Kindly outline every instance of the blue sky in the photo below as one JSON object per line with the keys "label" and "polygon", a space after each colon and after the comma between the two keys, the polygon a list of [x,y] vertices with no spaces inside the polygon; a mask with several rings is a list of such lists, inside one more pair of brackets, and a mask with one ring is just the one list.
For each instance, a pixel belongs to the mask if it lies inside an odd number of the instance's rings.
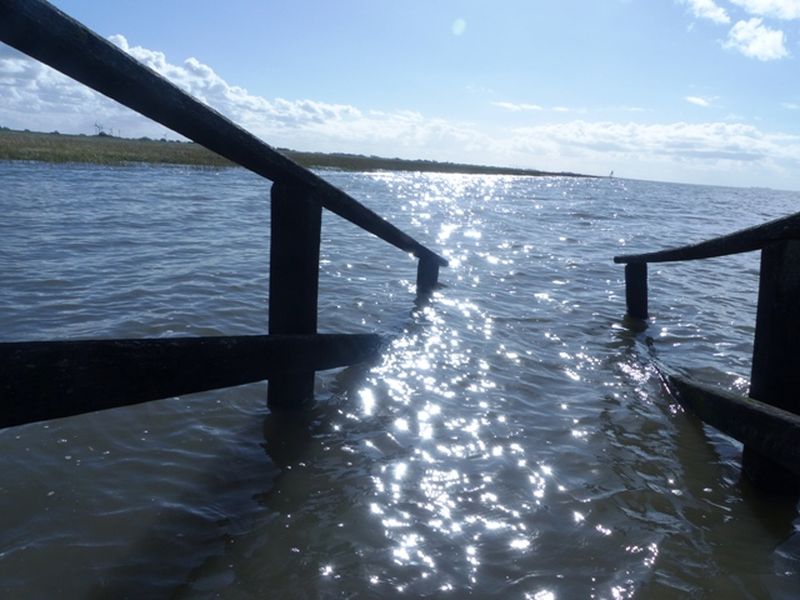
{"label": "blue sky", "polygon": [[[264,1],[148,0],[130,1],[56,0],[56,5],[275,146],[308,150],[337,151],[607,174],[647,179],[743,186],[764,186],[800,190],[800,0],[514,0],[476,1],[418,0]],[[124,110],[7,49],[0,46],[0,126],[93,133],[95,121],[126,136],[164,136],[164,129]]]}

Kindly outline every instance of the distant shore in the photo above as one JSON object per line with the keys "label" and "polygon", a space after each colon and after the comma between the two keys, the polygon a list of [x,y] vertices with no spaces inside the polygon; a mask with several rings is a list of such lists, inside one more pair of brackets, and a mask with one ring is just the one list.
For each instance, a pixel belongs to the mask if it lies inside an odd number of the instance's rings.
{"label": "distant shore", "polygon": [[[115,137],[104,133],[97,135],[79,135],[22,131],[0,128],[0,160],[27,160],[60,163],[86,163],[106,165],[118,165],[130,163],[166,164],[223,167],[232,167],[233,163],[195,143],[144,138],[135,139]],[[528,169],[507,168],[422,160],[411,160],[340,153],[303,152],[278,148],[277,150],[292,160],[308,168],[329,168],[350,171],[417,171],[447,173],[514,175],[529,176],[556,176],[589,177],[581,174],[565,172],[550,172]]]}

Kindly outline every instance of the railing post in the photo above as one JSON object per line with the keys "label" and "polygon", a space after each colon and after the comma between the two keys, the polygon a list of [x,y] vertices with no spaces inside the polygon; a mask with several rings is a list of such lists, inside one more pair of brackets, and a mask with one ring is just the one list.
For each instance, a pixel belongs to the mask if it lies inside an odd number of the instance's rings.
{"label": "railing post", "polygon": [[[800,241],[782,241],[765,246],[761,252],[760,280],[751,377],[750,396],[765,403],[773,405],[796,414],[800,414]],[[795,494],[800,492],[800,478],[778,464],[746,445],[743,452],[742,467],[745,474],[756,486],[769,491]]]}
{"label": "railing post", "polygon": [[625,265],[626,300],[627,314],[631,317],[641,319],[648,319],[648,295],[647,272],[647,262],[633,262]]}
{"label": "railing post", "polygon": [[[276,182],[272,185],[269,293],[269,334],[317,334],[317,315],[321,218],[321,206],[309,198],[309,192],[305,189]],[[268,385],[268,406],[273,409],[290,409],[301,408],[313,400],[314,388],[314,370],[287,373],[278,377],[270,377]]]}
{"label": "railing post", "polygon": [[419,258],[418,264],[416,285],[417,289],[417,298],[424,298],[429,296],[437,284],[439,271],[439,263],[437,259],[433,257],[424,256]]}

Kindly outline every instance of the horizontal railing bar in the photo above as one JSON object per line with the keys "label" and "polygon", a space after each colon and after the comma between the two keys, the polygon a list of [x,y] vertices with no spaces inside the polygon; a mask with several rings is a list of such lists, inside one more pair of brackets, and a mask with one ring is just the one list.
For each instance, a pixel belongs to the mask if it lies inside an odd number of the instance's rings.
{"label": "horizontal railing bar", "polygon": [[682,261],[702,259],[729,255],[758,250],[771,243],[783,240],[800,239],[800,213],[796,214],[699,243],[671,249],[643,254],[615,256],[614,263],[648,263]]}
{"label": "horizontal railing bar", "polygon": [[726,434],[753,448],[763,455],[777,462],[794,473],[800,475],[800,416],[748,397],[740,396],[727,391],[694,382],[684,377],[673,374],[664,374],[669,387],[676,391],[676,397],[682,406],[688,409],[705,422]]}
{"label": "horizontal railing bar", "polygon": [[319,334],[299,336],[286,335],[31,342],[0,343],[0,428],[68,416],[181,395],[261,381],[293,371],[330,369],[360,363],[377,356],[383,339],[375,334]]}
{"label": "horizontal railing bar", "polygon": [[434,259],[442,266],[447,266],[447,261],[333,185],[282,155],[255,136],[183,91],[109,42],[43,0],[0,0],[0,40],[215,152],[220,155],[270,180],[310,188],[314,199],[327,209],[387,242],[420,258]]}

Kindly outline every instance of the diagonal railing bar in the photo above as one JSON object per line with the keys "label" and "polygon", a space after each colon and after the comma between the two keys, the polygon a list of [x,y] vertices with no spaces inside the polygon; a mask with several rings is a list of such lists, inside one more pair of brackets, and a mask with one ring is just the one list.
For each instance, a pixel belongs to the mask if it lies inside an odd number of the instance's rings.
{"label": "diagonal railing bar", "polygon": [[705,422],[745,444],[751,446],[763,455],[768,456],[796,475],[800,477],[800,415],[779,408],[757,400],[714,387],[702,384],[677,374],[665,373],[663,375],[668,386],[682,406],[690,410]]}
{"label": "diagonal railing bar", "polygon": [[632,255],[615,256],[613,262],[627,264],[686,261],[717,257],[759,250],[774,242],[800,239],[800,212],[792,215],[695,244],[654,252]]}
{"label": "diagonal railing bar", "polygon": [[[28,409],[25,418],[50,418],[258,380],[269,379],[268,404],[272,409],[299,408],[314,399],[314,373],[333,361],[339,366],[356,363],[374,350],[377,338],[366,336],[317,336],[318,285],[321,214],[323,207],[417,258],[417,299],[427,299],[437,285],[439,268],[449,263],[443,258],[341,190],[280,153],[44,0],[0,0],[0,40],[236,163],[272,181],[270,218],[269,337],[160,340],[118,340],[107,342],[51,342],[0,346],[0,396],[6,413]],[[84,359],[76,363],[64,350],[73,350]],[[26,398],[46,399],[32,405]]]}
{"label": "diagonal railing bar", "polygon": [[43,0],[0,0],[0,40],[213,151],[237,164],[271,180],[306,189],[310,199],[374,235],[428,263],[447,266],[446,260],[344,192],[310,171],[288,159],[255,136],[191,96],[105,39]]}

